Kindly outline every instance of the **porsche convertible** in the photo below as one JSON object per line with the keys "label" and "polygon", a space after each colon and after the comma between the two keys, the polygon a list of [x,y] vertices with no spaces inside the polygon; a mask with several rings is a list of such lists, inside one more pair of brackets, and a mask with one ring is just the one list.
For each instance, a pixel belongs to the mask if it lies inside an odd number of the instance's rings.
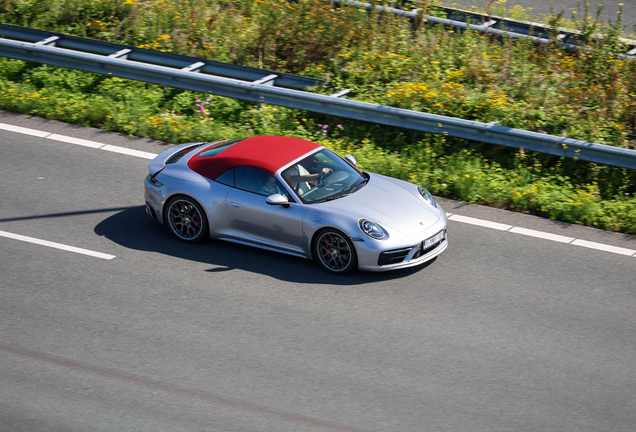
{"label": "porsche convertible", "polygon": [[187,243],[198,242],[209,237],[316,260],[327,272],[345,274],[356,268],[371,271],[384,271],[420,265],[442,253],[448,247],[446,215],[428,191],[421,186],[389,177],[360,170],[351,154],[343,158],[321,145],[301,139],[279,136],[256,136],[247,138],[206,143],[202,142],[177,145],[163,152],[151,161],[145,183],[145,200],[147,214],[167,227],[176,238]]}

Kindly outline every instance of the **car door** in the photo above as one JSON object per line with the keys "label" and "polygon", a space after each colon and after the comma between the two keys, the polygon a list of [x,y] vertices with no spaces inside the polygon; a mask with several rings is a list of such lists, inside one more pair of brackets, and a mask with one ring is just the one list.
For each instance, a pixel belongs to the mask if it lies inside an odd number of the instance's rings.
{"label": "car door", "polygon": [[[271,174],[256,168],[248,167],[236,167],[235,172],[236,187],[230,191],[226,199],[227,207],[235,225],[247,238],[262,244],[297,253],[302,253],[303,224],[302,222],[301,205],[293,202],[287,207],[280,205],[271,205],[266,203],[266,197],[271,194],[264,186]],[[287,193],[280,183],[276,181],[277,186],[282,193]]]}

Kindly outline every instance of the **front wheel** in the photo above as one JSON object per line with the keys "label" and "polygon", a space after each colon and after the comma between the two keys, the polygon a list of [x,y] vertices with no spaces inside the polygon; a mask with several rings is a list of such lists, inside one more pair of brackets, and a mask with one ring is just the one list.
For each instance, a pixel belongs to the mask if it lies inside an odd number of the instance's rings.
{"label": "front wheel", "polygon": [[166,217],[165,219],[172,234],[182,241],[188,243],[196,243],[201,241],[206,236],[208,229],[207,219],[203,210],[199,204],[194,199],[184,196],[179,196],[171,199],[167,204]]}
{"label": "front wheel", "polygon": [[345,234],[335,229],[326,229],[318,233],[314,246],[314,256],[322,267],[328,272],[336,274],[344,274],[348,273],[355,268],[357,261],[355,250],[353,244]]}

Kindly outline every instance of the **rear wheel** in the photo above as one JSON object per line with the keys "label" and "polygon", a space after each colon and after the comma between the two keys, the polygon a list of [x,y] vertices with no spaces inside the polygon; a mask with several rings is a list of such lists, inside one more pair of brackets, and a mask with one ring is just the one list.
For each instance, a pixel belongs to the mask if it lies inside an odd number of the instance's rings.
{"label": "rear wheel", "polygon": [[348,273],[355,268],[357,261],[355,250],[353,244],[345,234],[338,230],[332,229],[326,229],[318,233],[314,246],[314,256],[322,267],[328,272],[336,274],[344,274]]}
{"label": "rear wheel", "polygon": [[180,240],[187,243],[197,243],[204,239],[208,231],[208,223],[204,212],[200,205],[193,199],[185,196],[179,196],[171,199],[166,206],[166,220],[168,227],[172,234]]}

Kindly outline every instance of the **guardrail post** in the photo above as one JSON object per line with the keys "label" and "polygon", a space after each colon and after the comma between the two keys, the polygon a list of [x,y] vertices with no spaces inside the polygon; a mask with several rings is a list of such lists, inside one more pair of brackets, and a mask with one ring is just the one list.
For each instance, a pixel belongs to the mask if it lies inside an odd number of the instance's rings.
{"label": "guardrail post", "polygon": [[274,82],[278,76],[279,75],[273,74],[264,77],[252,82],[255,84],[265,85],[272,86],[274,85]]}

